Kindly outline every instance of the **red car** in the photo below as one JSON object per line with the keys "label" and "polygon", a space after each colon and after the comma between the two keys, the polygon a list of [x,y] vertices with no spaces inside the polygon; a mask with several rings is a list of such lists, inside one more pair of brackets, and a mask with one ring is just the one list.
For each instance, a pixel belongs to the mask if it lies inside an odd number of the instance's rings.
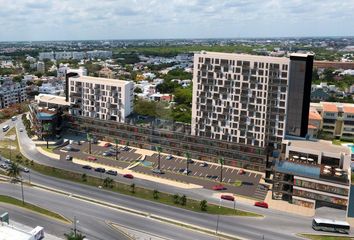
{"label": "red car", "polygon": [[241,175],[242,175],[246,173],[244,169],[239,169],[241,170],[237,173]]}
{"label": "red car", "polygon": [[214,190],[218,190],[216,191],[224,190],[225,189],[224,185],[216,185],[211,188]]}
{"label": "red car", "polygon": [[231,201],[235,201],[235,200],[234,196],[230,195],[221,195],[221,199]]}
{"label": "red car", "polygon": [[131,174],[124,174],[123,177],[131,179],[132,179],[135,177]]}
{"label": "red car", "polygon": [[91,161],[96,161],[97,159],[97,158],[92,156],[88,156],[87,159]]}
{"label": "red car", "polygon": [[106,143],[105,142],[104,147],[111,147],[112,146],[111,143]]}
{"label": "red car", "polygon": [[268,204],[265,202],[255,202],[254,206],[265,208],[268,208]]}

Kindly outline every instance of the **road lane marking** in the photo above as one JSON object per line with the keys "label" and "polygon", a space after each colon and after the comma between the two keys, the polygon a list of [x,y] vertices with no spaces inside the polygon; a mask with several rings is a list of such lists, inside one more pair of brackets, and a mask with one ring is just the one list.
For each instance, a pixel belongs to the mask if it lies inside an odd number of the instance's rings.
{"label": "road lane marking", "polygon": [[231,173],[233,173],[235,169],[233,169]]}
{"label": "road lane marking", "polygon": [[225,180],[225,176],[222,181],[224,182]]}
{"label": "road lane marking", "polygon": [[200,173],[199,177],[201,177],[203,173]]}
{"label": "road lane marking", "polygon": [[230,183],[231,179],[228,179],[228,183]]}
{"label": "road lane marking", "polygon": [[162,168],[164,168],[165,164],[164,165],[163,163]]}
{"label": "road lane marking", "polygon": [[176,167],[173,167],[172,171],[174,171]]}
{"label": "road lane marking", "polygon": [[230,169],[228,168],[227,167],[225,173]]}
{"label": "road lane marking", "polygon": [[194,177],[197,173],[196,171],[194,174]]}

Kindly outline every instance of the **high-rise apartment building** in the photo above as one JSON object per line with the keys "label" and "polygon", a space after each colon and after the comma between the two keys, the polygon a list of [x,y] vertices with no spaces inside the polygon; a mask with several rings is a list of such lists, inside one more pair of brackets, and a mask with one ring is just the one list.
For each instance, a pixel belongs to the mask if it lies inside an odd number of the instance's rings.
{"label": "high-rise apartment building", "polygon": [[271,146],[277,148],[286,134],[305,137],[307,132],[311,84],[313,55],[307,54],[294,54],[287,58],[259,56],[240,54],[208,52],[203,52],[194,55],[193,94],[192,113],[192,135],[202,136],[222,140],[262,147]]}
{"label": "high-rise apartment building", "polygon": [[126,81],[115,79],[99,78],[84,76],[74,77],[69,78],[69,93],[71,108],[71,114],[75,116],[81,116],[94,118],[104,120],[110,120],[124,123],[125,119],[133,110],[133,82]]}
{"label": "high-rise apartment building", "polygon": [[21,103],[27,100],[26,85],[26,84],[14,82],[9,78],[4,78],[2,83],[0,86],[0,109],[9,107],[13,104],[17,103]]}

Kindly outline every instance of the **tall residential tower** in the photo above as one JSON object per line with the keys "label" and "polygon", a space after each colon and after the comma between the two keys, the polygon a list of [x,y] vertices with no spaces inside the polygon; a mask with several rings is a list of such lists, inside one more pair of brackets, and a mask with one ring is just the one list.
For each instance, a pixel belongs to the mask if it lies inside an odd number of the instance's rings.
{"label": "tall residential tower", "polygon": [[192,135],[202,136],[222,140],[262,147],[270,146],[275,148],[279,146],[286,134],[305,137],[307,132],[313,55],[307,54],[293,54],[288,58],[284,58],[239,54],[208,52],[202,52],[194,55],[192,119]]}

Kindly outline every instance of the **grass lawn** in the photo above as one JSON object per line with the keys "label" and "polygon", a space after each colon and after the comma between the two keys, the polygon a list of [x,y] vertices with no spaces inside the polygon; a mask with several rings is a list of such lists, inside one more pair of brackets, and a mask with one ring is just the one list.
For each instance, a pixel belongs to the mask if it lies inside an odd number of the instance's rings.
{"label": "grass lawn", "polygon": [[9,136],[16,135],[16,129],[17,128],[13,127],[5,134],[5,136]]}
{"label": "grass lawn", "polygon": [[[114,181],[104,188],[120,193],[133,196],[147,200],[158,202],[198,212],[214,214],[231,215],[255,217],[262,217],[262,215],[250,212],[223,207],[207,203],[207,210],[203,212],[200,208],[200,201],[197,200],[187,199],[186,205],[176,204],[174,202],[173,195],[166,193],[158,193],[158,198],[154,198],[154,189],[149,189],[137,187],[134,188],[134,193],[132,193],[132,189],[130,185]],[[17,140],[12,141],[12,146],[16,146],[18,148],[11,150],[12,159],[40,173],[50,176],[96,187],[100,186],[104,186],[102,179],[96,177],[88,176],[83,177],[82,173],[77,173],[65,170],[39,164],[28,160],[20,153]],[[9,158],[10,150],[6,148],[0,148],[0,151],[3,156]]]}
{"label": "grass lawn", "polygon": [[346,143],[353,143],[353,142],[341,140],[339,139],[334,139],[333,141],[332,139],[332,144],[336,145],[340,145]]}
{"label": "grass lawn", "polygon": [[320,235],[304,234],[300,234],[300,236],[304,237],[311,240],[349,240],[354,238],[342,236],[338,237],[336,236]]}
{"label": "grass lawn", "polygon": [[40,207],[29,203],[22,204],[22,200],[17,199],[12,197],[1,195],[0,196],[0,202],[9,204],[24,208],[41,214],[54,218],[58,220],[63,221],[67,223],[70,223],[70,221],[59,214]]}
{"label": "grass lawn", "polygon": [[47,149],[47,146],[41,146],[41,148],[45,151],[52,153],[53,153],[53,150],[58,146],[49,146]]}

